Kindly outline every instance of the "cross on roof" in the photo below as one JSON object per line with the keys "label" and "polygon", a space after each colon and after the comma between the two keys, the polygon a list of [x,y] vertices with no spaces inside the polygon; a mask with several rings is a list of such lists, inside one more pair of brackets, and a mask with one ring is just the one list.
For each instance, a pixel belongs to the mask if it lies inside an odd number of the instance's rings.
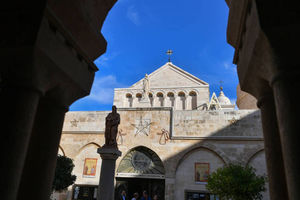
{"label": "cross on roof", "polygon": [[220,85],[220,90],[223,91],[223,83],[225,83],[221,80],[219,81]]}
{"label": "cross on roof", "polygon": [[166,52],[169,57],[168,58],[168,62],[171,62],[171,59],[170,58],[173,53],[174,52],[170,49],[168,50],[166,51],[168,52]]}

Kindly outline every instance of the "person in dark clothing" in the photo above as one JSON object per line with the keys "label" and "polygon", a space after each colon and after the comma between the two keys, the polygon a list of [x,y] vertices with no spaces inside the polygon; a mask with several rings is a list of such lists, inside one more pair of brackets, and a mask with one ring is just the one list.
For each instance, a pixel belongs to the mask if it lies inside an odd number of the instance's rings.
{"label": "person in dark clothing", "polygon": [[130,200],[138,200],[139,194],[137,192],[133,194],[133,198]]}
{"label": "person in dark clothing", "polygon": [[124,189],[121,193],[119,200],[127,200],[126,193]]}
{"label": "person in dark clothing", "polygon": [[151,200],[151,199],[148,194],[146,190],[144,192],[143,190],[143,195],[141,199],[142,200]]}

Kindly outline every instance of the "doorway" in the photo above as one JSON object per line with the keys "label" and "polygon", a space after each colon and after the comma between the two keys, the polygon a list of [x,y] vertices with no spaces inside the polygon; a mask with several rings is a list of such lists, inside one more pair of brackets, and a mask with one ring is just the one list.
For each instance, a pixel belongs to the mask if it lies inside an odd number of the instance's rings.
{"label": "doorway", "polygon": [[152,199],[154,195],[158,195],[158,199],[160,199],[164,200],[165,188],[165,180],[163,179],[159,179],[139,178],[116,178],[116,182],[115,197],[116,200],[119,199],[120,195],[123,190],[125,190],[127,195],[128,199],[132,198],[134,193],[137,192],[139,195],[141,197],[144,190],[146,190],[151,198]]}
{"label": "doorway", "polygon": [[203,192],[201,191],[185,191],[185,200],[219,200],[219,197],[208,193],[204,191]]}
{"label": "doorway", "polygon": [[97,190],[98,186],[96,185],[76,185],[76,183],[73,187],[73,189],[72,200],[96,200],[97,198]]}

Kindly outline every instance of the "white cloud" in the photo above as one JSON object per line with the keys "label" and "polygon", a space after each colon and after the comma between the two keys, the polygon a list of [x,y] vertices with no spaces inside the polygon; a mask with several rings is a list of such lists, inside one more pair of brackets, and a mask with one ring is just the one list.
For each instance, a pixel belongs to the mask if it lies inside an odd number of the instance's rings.
{"label": "white cloud", "polygon": [[117,52],[111,52],[113,53],[107,54],[107,53],[103,55],[102,55],[95,60],[94,63],[98,68],[105,66],[108,66],[109,62],[115,58],[115,57],[119,55],[119,53]]}
{"label": "white cloud", "polygon": [[225,68],[225,69],[229,69],[230,66],[228,62],[224,62],[223,65]]}
{"label": "white cloud", "polygon": [[223,67],[227,70],[232,70],[230,71],[236,72],[236,66],[230,62],[226,61],[223,62]]}
{"label": "white cloud", "polygon": [[135,7],[132,5],[133,6],[129,6],[127,10],[127,16],[130,21],[136,25],[140,25],[140,18],[138,13]]}
{"label": "white cloud", "polygon": [[96,77],[94,81],[92,89],[90,94],[86,99],[92,100],[104,104],[112,104],[113,102],[114,88],[123,87],[124,87],[124,85],[118,82],[115,76],[111,75],[107,75],[109,76],[100,77]]}

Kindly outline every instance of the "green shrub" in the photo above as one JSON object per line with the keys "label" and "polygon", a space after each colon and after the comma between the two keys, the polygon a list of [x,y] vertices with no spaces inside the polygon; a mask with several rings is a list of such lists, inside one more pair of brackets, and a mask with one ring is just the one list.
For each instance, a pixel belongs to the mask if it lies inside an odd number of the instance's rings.
{"label": "green shrub", "polygon": [[261,200],[263,195],[260,193],[266,190],[265,186],[266,178],[265,176],[259,176],[255,174],[255,169],[250,166],[243,166],[239,164],[230,164],[218,169],[210,175],[208,179],[208,183],[206,187],[211,193],[219,196],[223,200]]}
{"label": "green shrub", "polygon": [[66,189],[66,188],[74,183],[76,179],[76,175],[72,175],[72,173],[74,166],[72,159],[69,158],[65,156],[58,155],[54,179],[52,186],[52,190],[59,191]]}

